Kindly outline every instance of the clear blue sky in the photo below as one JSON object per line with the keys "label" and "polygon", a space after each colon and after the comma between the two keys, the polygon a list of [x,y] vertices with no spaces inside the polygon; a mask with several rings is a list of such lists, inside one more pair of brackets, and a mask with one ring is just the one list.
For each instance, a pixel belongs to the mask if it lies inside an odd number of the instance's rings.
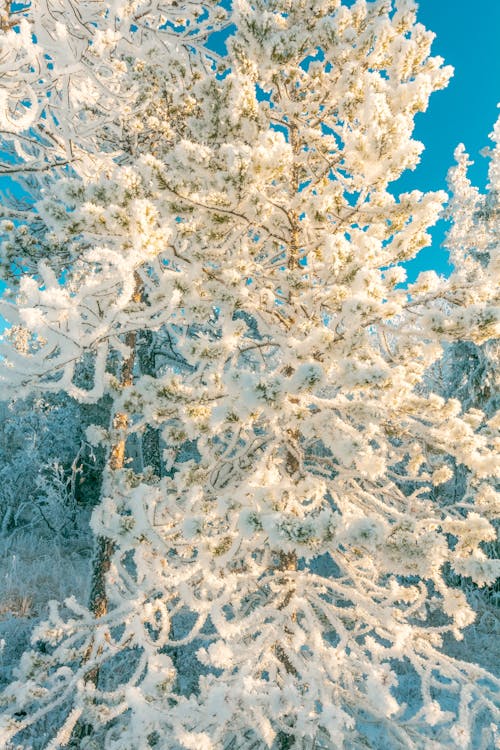
{"label": "clear blue sky", "polygon": [[[446,188],[446,172],[453,163],[453,152],[458,143],[463,143],[475,163],[470,172],[473,182],[483,190],[486,182],[487,160],[480,155],[480,151],[491,143],[488,136],[498,115],[497,104],[500,100],[500,0],[478,0],[472,3],[467,0],[420,0],[418,20],[437,35],[433,47],[433,53],[441,56],[456,69],[447,89],[432,95],[428,111],[416,117],[416,137],[427,146],[416,172],[410,172],[402,178],[401,184],[405,189],[416,188],[423,190]],[[433,247],[422,250],[418,258],[406,265],[411,280],[421,269],[433,267],[440,272],[447,272],[446,254],[439,248],[444,236],[444,227],[442,222],[434,231]]]}

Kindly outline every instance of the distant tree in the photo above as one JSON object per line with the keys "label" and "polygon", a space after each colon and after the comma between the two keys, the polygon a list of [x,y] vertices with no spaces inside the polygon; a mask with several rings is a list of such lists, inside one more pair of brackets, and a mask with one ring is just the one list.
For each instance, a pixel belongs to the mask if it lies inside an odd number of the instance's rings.
{"label": "distant tree", "polygon": [[[485,151],[490,161],[489,165],[487,191],[482,193],[472,185],[468,177],[468,168],[471,163],[463,145],[458,147],[455,154],[457,164],[449,171],[449,183],[451,198],[447,211],[452,224],[445,243],[450,251],[451,258],[462,278],[480,279],[485,277],[495,281],[500,259],[499,253],[500,139],[500,119],[490,136],[494,147]],[[500,404],[500,341],[496,338],[480,344],[470,340],[452,342],[445,348],[443,357],[438,364],[439,374],[436,386],[445,398],[455,397],[461,402],[463,411],[468,413],[470,418],[478,423],[486,417],[493,420],[498,413]],[[500,505],[498,477],[493,476],[478,483],[465,466],[459,466],[455,469],[453,482],[449,483],[443,494],[445,499],[452,493],[455,502],[469,492],[487,517],[497,518]],[[498,539],[482,547],[494,557],[499,555]],[[475,291],[471,290],[471,301],[474,301]],[[478,284],[477,295],[481,293]]]}
{"label": "distant tree", "polygon": [[[97,747],[112,750],[402,747],[492,747],[499,681],[485,670],[446,656],[440,648],[445,633],[459,634],[475,618],[465,596],[444,579],[445,564],[481,585],[491,583],[500,568],[480,547],[496,533],[471,496],[456,506],[437,502],[432,488],[451,480],[453,463],[467,466],[473,483],[496,475],[495,419],[461,411],[460,402],[417,388],[447,342],[466,339],[481,345],[497,332],[495,264],[469,274],[459,268],[446,280],[427,270],[406,290],[401,265],[430,241],[427,231],[441,212],[445,194],[414,191],[395,197],[388,186],[417,162],[423,146],[412,139],[414,117],[451,74],[430,52],[433,36],[416,22],[414,2],[358,1],[348,7],[337,0],[237,0],[227,15],[227,53],[218,60],[203,43],[217,13],[194,3],[84,3],[53,8],[37,2],[22,14],[21,35],[9,30],[2,42],[14,61],[29,50],[29,63],[14,65],[10,82],[36,70],[22,99],[13,86],[4,95],[16,145],[34,127],[35,142],[18,168],[56,170],[28,215],[38,230],[6,224],[5,256],[22,271],[17,298],[3,307],[20,332],[3,346],[3,384],[21,392],[61,390],[88,402],[109,394],[113,400],[111,427],[87,429],[88,441],[105,446],[109,455],[101,499],[91,521],[102,550],[95,571],[100,591],[89,610],[70,598],[41,625],[12,685],[3,693],[3,743],[24,743],[34,725],[42,747]],[[163,466],[138,472],[125,463],[133,434],[160,429]],[[137,367],[139,337],[150,331],[168,350],[169,363],[148,372]],[[75,366],[89,351],[95,354],[92,382],[84,389],[75,381]],[[25,237],[43,237],[42,259],[31,265],[24,260]],[[403,671],[413,679],[420,698],[408,708],[400,682]],[[57,144],[65,142],[67,166],[53,140],[42,141],[48,119]],[[69,65],[54,38],[77,52]],[[183,654],[200,679],[185,680]]]}
{"label": "distant tree", "polygon": [[[85,441],[85,423],[95,423],[99,416],[93,408],[84,409],[66,397],[57,395],[48,399],[30,398],[25,401],[17,401],[12,404],[0,403],[0,419],[2,427],[0,439],[0,529],[5,535],[35,526],[42,526],[50,535],[57,527],[63,534],[65,524],[72,524],[77,518],[72,518],[78,506],[91,508],[99,498],[99,481],[102,470],[102,461]],[[65,517],[64,508],[50,507],[49,516],[55,515],[52,519],[45,515],[43,505],[51,506],[51,496],[56,503],[67,504],[68,516]],[[42,499],[42,508],[35,501],[36,497]],[[52,493],[58,486],[60,493]]]}
{"label": "distant tree", "polygon": [[[467,173],[471,163],[462,144],[454,153],[458,164],[449,171],[449,185],[452,195],[448,211],[452,224],[446,242],[451,258],[462,277],[487,277],[494,281],[494,275],[500,263],[499,251],[500,179],[500,118],[490,136],[494,144],[493,148],[486,152],[490,160],[488,178],[487,192],[483,195],[470,182]],[[493,339],[480,345],[470,342],[459,342],[449,347],[454,363],[449,369],[448,379],[449,396],[453,392],[463,403],[465,408],[475,407],[483,410],[491,417],[498,409],[498,373],[495,369],[495,363],[498,358],[498,340]]]}
{"label": "distant tree", "polygon": [[[101,416],[93,406],[82,406],[62,394],[43,398],[39,396],[0,405],[0,620],[4,621],[11,615],[24,613],[34,627],[50,599],[62,598],[77,591],[83,597],[88,590],[87,582],[93,539],[89,526],[90,514],[99,498],[103,463],[103,451],[89,446],[85,438],[85,428],[89,423],[99,421]],[[8,643],[9,650],[17,648],[15,643]],[[4,653],[2,667],[8,667]]]}

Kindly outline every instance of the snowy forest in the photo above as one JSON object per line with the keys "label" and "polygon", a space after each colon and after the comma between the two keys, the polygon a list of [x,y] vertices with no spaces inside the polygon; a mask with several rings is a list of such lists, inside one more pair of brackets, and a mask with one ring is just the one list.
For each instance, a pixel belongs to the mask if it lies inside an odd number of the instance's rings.
{"label": "snowy forest", "polygon": [[[1,750],[492,750],[500,748],[500,551],[499,280],[500,119],[484,127],[489,180],[485,192],[471,183],[468,150],[458,143],[448,174],[448,191],[398,190],[398,178],[416,168],[425,145],[414,138],[415,116],[426,111],[432,93],[446,87],[454,71],[431,51],[434,34],[421,25],[415,0],[34,0],[18,3],[0,2],[0,319],[5,326],[0,342],[0,746]],[[408,282],[404,265],[432,242],[430,229],[444,217],[451,274],[445,277],[430,267]]]}

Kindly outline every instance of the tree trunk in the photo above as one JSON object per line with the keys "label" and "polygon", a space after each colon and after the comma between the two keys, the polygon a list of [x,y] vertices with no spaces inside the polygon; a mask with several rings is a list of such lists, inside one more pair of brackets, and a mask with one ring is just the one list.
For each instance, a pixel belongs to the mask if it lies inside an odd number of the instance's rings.
{"label": "tree trunk", "polygon": [[[300,268],[299,256],[300,248],[300,223],[297,211],[291,210],[288,214],[290,225],[290,237],[287,266],[290,271]],[[299,190],[299,173],[298,158],[299,144],[297,138],[297,127],[292,124],[289,128],[289,136],[294,158],[292,169],[291,194],[296,195]],[[281,551],[278,557],[278,564],[276,569],[283,572],[297,570],[297,556],[295,552],[286,553]],[[299,478],[300,472],[300,464],[295,453],[288,449],[286,453],[286,459],[285,466],[287,474],[291,477]],[[291,750],[295,745],[295,735],[281,731],[277,733],[276,742],[277,750]],[[299,676],[295,668],[288,657],[285,650],[279,643],[275,645],[275,654],[284,666],[288,674]],[[279,609],[285,609],[294,593],[294,588],[289,588]],[[289,430],[289,438],[296,446],[299,438],[298,430]],[[289,302],[293,308],[296,292],[289,289]],[[285,637],[291,634],[285,627]],[[283,584],[287,583],[286,578],[282,578]],[[294,614],[291,619],[296,619]]]}
{"label": "tree trunk", "polygon": [[[147,424],[141,436],[143,462],[144,467],[148,466],[152,468],[156,476],[162,477],[162,469],[160,431]],[[154,333],[150,331],[141,331],[138,335],[136,347],[137,360],[140,374],[155,377],[157,376],[156,358],[153,350],[154,340]]]}
{"label": "tree trunk", "polygon": [[[284,572],[297,570],[297,554],[293,551],[288,553],[281,551],[278,556],[278,560],[277,570]],[[284,666],[288,674],[298,677],[298,673],[288,657],[286,651],[280,644],[275,644],[275,650],[276,656]],[[291,750],[295,744],[295,736],[282,731],[277,733],[276,742],[277,750]],[[287,450],[286,461],[285,465],[287,473],[292,477],[296,477],[299,475],[300,467],[299,461],[292,451]],[[294,593],[295,588],[291,587],[287,591],[282,603],[279,606],[280,611],[287,607]],[[298,433],[292,430],[290,438],[295,441],[298,437]],[[285,627],[285,636],[291,635],[289,629]],[[282,582],[286,585],[286,578],[282,578]],[[295,613],[291,618],[295,620]]]}
{"label": "tree trunk", "polygon": [[[106,589],[106,577],[111,565],[112,558],[115,548],[114,542],[106,536],[98,536],[96,540],[96,547],[92,570],[92,577],[89,601],[89,608],[96,618],[100,618],[108,612],[108,599]],[[115,435],[115,440],[111,447],[108,462],[108,470],[112,472],[121,470],[125,464],[127,431],[129,424],[128,414],[124,412],[115,412],[112,422],[112,428]],[[120,384],[123,389],[133,384],[133,373],[136,354],[136,332],[129,332],[124,339],[129,350],[129,354],[123,362],[120,377]],[[70,747],[77,749],[81,739],[92,734],[92,726],[84,722],[78,721],[72,735]],[[86,683],[90,682],[97,687],[99,680],[99,665],[88,670],[84,678]],[[139,275],[135,272],[135,289],[132,299],[136,304],[142,300],[142,287]],[[92,639],[83,657],[83,663],[87,662],[91,656],[94,644]]]}

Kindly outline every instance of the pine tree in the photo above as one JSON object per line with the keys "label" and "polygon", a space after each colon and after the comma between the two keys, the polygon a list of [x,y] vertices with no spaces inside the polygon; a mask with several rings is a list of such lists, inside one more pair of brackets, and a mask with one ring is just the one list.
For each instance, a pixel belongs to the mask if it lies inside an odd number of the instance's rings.
{"label": "pine tree", "polygon": [[[466,174],[471,163],[463,145],[458,146],[455,153],[456,165],[449,171],[449,185],[452,196],[447,212],[452,223],[446,242],[452,261],[464,278],[485,276],[494,278],[499,266],[499,227],[498,223],[500,187],[500,117],[490,135],[494,147],[484,152],[489,158],[487,191],[483,195],[471,183]],[[498,357],[498,340],[491,340],[480,345],[470,342],[459,342],[451,346],[448,355],[452,361],[449,367],[447,397],[453,393],[459,396],[465,409],[479,408],[492,417],[498,409],[498,384],[496,368]]]}
{"label": "pine tree", "polygon": [[[459,146],[455,152],[456,164],[449,172],[449,183],[451,198],[447,213],[452,223],[446,242],[452,260],[458,271],[464,277],[474,278],[489,277],[493,280],[498,272],[499,260],[499,228],[498,224],[500,185],[500,118],[490,135],[494,148],[484,150],[489,159],[488,180],[486,192],[482,193],[472,185],[468,177],[468,169],[471,163],[463,145]],[[463,411],[475,415],[475,419],[492,418],[498,413],[500,402],[500,357],[499,342],[497,337],[481,344],[470,341],[451,342],[445,349],[440,366],[440,392],[445,398],[456,397],[461,403]],[[499,504],[498,479],[493,477],[477,486],[465,467],[456,467],[454,479],[444,493],[444,502],[448,499],[451,491],[455,502],[469,492],[482,507],[482,512],[493,519],[497,517]],[[498,540],[483,545],[485,550],[494,558],[499,556]]]}
{"label": "pine tree", "polygon": [[[219,15],[198,4],[81,3],[80,17],[47,14],[45,4],[34,3],[21,30],[31,60],[46,60],[40,26],[48,39],[68,39],[79,54],[53,117],[52,84],[69,67],[60,59],[25,83],[34,94],[8,106],[17,145],[33,127],[37,134],[16,169],[43,169],[53,175],[28,213],[31,226],[5,225],[4,255],[23,269],[17,299],[3,307],[29,343],[22,351],[15,337],[3,347],[3,383],[20,391],[63,390],[88,402],[111,393],[115,420],[109,430],[90,428],[87,438],[107,447],[110,458],[91,528],[108,543],[103,612],[96,613],[70,599],[39,627],[16,680],[4,693],[3,742],[23,742],[34,724],[50,750],[75,741],[108,750],[289,748],[430,747],[491,747],[499,681],[483,669],[450,658],[440,649],[444,633],[456,634],[475,618],[466,598],[444,579],[446,564],[484,586],[496,578],[498,566],[480,547],[496,533],[472,498],[442,508],[432,490],[452,478],[454,464],[467,466],[474,484],[495,475],[496,418],[461,412],[460,402],[418,388],[447,341],[469,340],[481,345],[498,331],[493,263],[470,275],[459,269],[447,281],[428,270],[405,290],[402,264],[430,242],[427,230],[442,212],[444,193],[394,193],[390,183],[417,164],[422,145],[412,139],[414,116],[449,79],[450,70],[429,53],[433,36],[416,22],[414,2],[358,1],[348,7],[337,0],[235,0],[226,20],[227,53],[217,58],[203,42]],[[128,444],[145,429],[161,431],[163,470],[136,472],[124,460]],[[137,368],[137,337],[150,333],[169,345],[171,363],[149,374]],[[75,381],[75,364],[89,351],[95,358],[92,386],[83,390]],[[404,697],[404,673],[414,680],[420,698],[407,708]],[[28,243],[44,256],[33,265],[23,261]],[[3,41],[12,55],[21,54],[14,30]],[[48,110],[55,140],[45,137]],[[93,730],[89,739],[79,732],[83,722]]]}

